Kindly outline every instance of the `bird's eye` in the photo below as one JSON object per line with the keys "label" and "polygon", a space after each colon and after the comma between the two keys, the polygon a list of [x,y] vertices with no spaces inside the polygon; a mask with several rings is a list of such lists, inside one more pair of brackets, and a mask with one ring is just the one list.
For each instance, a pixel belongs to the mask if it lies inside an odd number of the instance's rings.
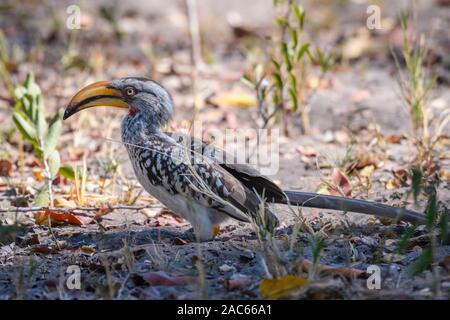
{"label": "bird's eye", "polygon": [[134,88],[132,87],[127,87],[125,90],[126,95],[128,96],[132,96],[136,93]]}

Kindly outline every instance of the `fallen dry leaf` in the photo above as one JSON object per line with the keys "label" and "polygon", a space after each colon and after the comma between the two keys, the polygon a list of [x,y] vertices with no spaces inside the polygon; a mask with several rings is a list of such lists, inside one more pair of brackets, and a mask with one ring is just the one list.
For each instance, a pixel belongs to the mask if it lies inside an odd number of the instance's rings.
{"label": "fallen dry leaf", "polygon": [[81,248],[80,247],[82,253],[86,255],[90,256],[94,255],[96,251],[92,246],[86,245],[82,245]]}
{"label": "fallen dry leaf", "polygon": [[349,180],[345,174],[341,171],[338,169],[334,168],[331,175],[331,179],[334,184],[336,188],[331,188],[331,190],[329,190],[331,195],[340,196],[351,197],[352,193],[352,186]]}
{"label": "fallen dry leaf", "polygon": [[155,272],[150,272],[146,273],[142,276],[145,281],[149,284],[153,286],[173,286],[186,285],[193,284],[198,282],[198,278],[193,276],[176,276],[170,275],[163,271],[159,271]]}
{"label": "fallen dry leaf", "polygon": [[112,212],[112,210],[109,205],[105,203],[106,204],[102,204],[96,213],[94,219],[98,219],[107,214],[111,212]]}
{"label": "fallen dry leaf", "polygon": [[[361,278],[367,277],[365,271],[357,269],[345,267],[335,267],[324,265],[318,264],[317,268],[320,274],[325,275],[334,275],[338,274],[348,279]],[[313,263],[306,259],[300,263],[293,267],[293,271],[300,273],[301,272],[308,272],[313,268]]]}
{"label": "fallen dry leaf", "polygon": [[385,188],[388,190],[392,190],[396,188],[397,188],[396,184],[394,179],[390,179],[390,181],[389,179],[385,185]]}
{"label": "fallen dry leaf", "polygon": [[379,161],[377,156],[373,153],[364,153],[359,156],[356,163],[355,168],[359,170],[371,165],[378,169],[379,165]]}
{"label": "fallen dry leaf", "polygon": [[375,168],[373,165],[369,165],[369,166],[364,167],[359,173],[360,176],[366,178],[371,178],[374,172]]}
{"label": "fallen dry leaf", "polygon": [[446,7],[446,6],[450,6],[450,0],[438,0],[437,2],[439,6]]}
{"label": "fallen dry leaf", "polygon": [[399,169],[397,170],[393,170],[392,172],[394,176],[394,178],[389,180],[388,181],[385,186],[387,190],[392,190],[402,186],[406,186],[409,174],[407,170],[403,169]]}
{"label": "fallen dry leaf", "polygon": [[43,181],[45,178],[43,174],[41,169],[34,169],[33,172],[33,174],[36,180],[39,181]]}
{"label": "fallen dry leaf", "polygon": [[40,211],[35,214],[35,221],[37,224],[46,225],[50,224],[52,225],[62,223],[69,223],[77,225],[85,225],[90,223],[94,220],[94,216],[76,214],[72,212],[62,212],[51,210],[47,208],[43,211]]}
{"label": "fallen dry leaf", "polygon": [[208,102],[214,105],[219,106],[232,107],[243,108],[247,108],[256,106],[257,104],[256,98],[251,94],[246,93],[241,91],[231,91],[227,92],[224,92],[216,95],[210,98]]}
{"label": "fallen dry leaf", "polygon": [[438,265],[443,268],[448,272],[446,273],[450,273],[450,256],[447,256],[444,258],[440,261],[439,261]]}
{"label": "fallen dry leaf", "polygon": [[229,290],[242,289],[248,288],[251,282],[251,276],[238,274],[239,275],[233,275],[230,279],[226,279],[224,283],[226,288]]}
{"label": "fallen dry leaf", "polygon": [[400,135],[399,135],[391,134],[393,135],[389,135],[385,138],[387,143],[394,144],[399,144],[402,140],[406,139],[406,136],[402,134]]}
{"label": "fallen dry leaf", "polygon": [[0,161],[0,176],[10,176],[13,170],[13,167],[11,162],[7,160],[3,159],[1,160]]}
{"label": "fallen dry leaf", "polygon": [[57,248],[55,246],[51,246],[38,244],[39,245],[36,245],[32,246],[32,251],[38,253],[46,254],[55,253],[57,252]]}
{"label": "fallen dry leaf", "polygon": [[55,243],[56,242],[49,244],[38,244],[34,245],[31,247],[34,252],[39,253],[47,254],[54,253],[58,252],[58,251],[67,247],[67,242],[65,241],[58,241]]}
{"label": "fallen dry leaf", "polygon": [[281,278],[277,279],[263,279],[260,284],[259,288],[261,293],[265,298],[270,299],[286,299],[290,297],[293,291],[308,284],[308,280],[304,276],[298,275],[286,275]]}

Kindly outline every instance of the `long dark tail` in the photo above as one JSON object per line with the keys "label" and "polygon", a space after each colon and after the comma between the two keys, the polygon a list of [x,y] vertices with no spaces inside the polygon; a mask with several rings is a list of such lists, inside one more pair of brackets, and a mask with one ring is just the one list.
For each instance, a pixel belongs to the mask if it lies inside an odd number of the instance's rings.
{"label": "long dark tail", "polygon": [[426,218],[424,214],[401,208],[394,207],[379,203],[369,201],[346,198],[342,197],[295,191],[284,191],[289,200],[289,202],[285,197],[274,199],[276,203],[290,204],[294,206],[305,207],[309,207],[352,212],[373,215],[379,217],[389,218],[389,219],[406,221],[415,224],[423,224],[426,222]]}

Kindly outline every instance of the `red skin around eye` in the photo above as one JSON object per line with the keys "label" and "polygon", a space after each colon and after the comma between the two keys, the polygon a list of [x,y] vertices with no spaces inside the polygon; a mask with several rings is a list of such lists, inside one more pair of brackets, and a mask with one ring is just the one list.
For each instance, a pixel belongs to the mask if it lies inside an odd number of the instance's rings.
{"label": "red skin around eye", "polygon": [[135,108],[131,106],[129,108],[129,116],[134,116],[138,113],[138,109]]}

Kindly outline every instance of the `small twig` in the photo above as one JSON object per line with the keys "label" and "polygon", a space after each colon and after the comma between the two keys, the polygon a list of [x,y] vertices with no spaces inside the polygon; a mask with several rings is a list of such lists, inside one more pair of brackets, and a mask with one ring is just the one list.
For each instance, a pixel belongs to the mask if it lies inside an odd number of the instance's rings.
{"label": "small twig", "polygon": [[198,17],[197,10],[197,4],[196,0],[186,0],[187,12],[189,26],[189,30],[191,43],[191,61],[192,67],[191,74],[192,86],[194,102],[195,112],[200,108],[199,100],[198,85],[198,73],[199,67],[203,66],[202,56],[201,55],[201,47],[200,30]]}
{"label": "small twig", "polygon": [[[97,211],[102,209],[98,207],[83,207],[65,208],[43,207],[11,207],[6,209],[0,208],[0,213],[15,212],[35,212],[47,210],[66,213],[73,213],[77,211]],[[109,206],[108,209],[112,211],[115,210],[140,210],[148,208],[162,208],[162,205],[156,204],[158,205],[151,205],[133,206],[127,205]]]}
{"label": "small twig", "polygon": [[47,159],[44,156],[43,163],[44,163],[45,177],[48,188],[49,198],[49,203],[52,208],[54,204],[53,197],[53,181],[48,163]]}
{"label": "small twig", "polygon": [[201,45],[200,32],[199,21],[197,11],[197,0],[186,0],[186,4],[188,13],[189,31],[191,39],[191,51],[193,63],[195,68],[200,67],[203,63],[201,53]]}
{"label": "small twig", "polygon": [[0,96],[0,100],[3,101],[7,102],[11,108],[12,107],[16,104],[15,103],[14,99],[13,99],[9,97],[4,96]]}

